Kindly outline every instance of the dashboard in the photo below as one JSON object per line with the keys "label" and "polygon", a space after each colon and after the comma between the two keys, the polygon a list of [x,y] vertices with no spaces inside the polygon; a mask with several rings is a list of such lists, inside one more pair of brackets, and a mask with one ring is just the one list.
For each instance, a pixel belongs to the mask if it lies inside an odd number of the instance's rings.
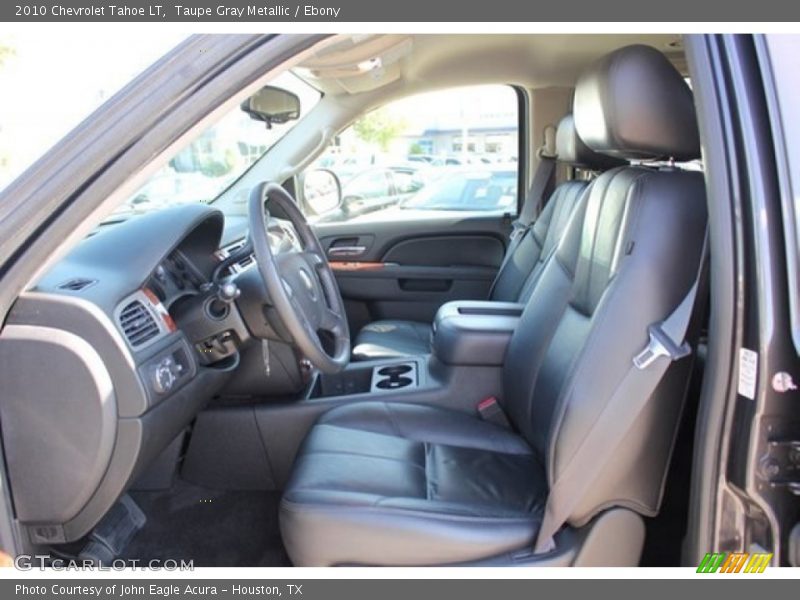
{"label": "dashboard", "polygon": [[199,293],[200,289],[207,281],[207,277],[196,268],[192,260],[180,249],[176,249],[160,264],[155,269],[153,275],[147,285],[164,305],[168,309],[176,301],[185,296]]}
{"label": "dashboard", "polygon": [[[93,527],[164,448],[176,438],[229,379],[239,364],[239,350],[252,336],[235,303],[220,302],[212,277],[218,265],[243,242],[235,242],[220,249],[224,220],[222,212],[205,205],[184,205],[143,215],[103,229],[83,241],[19,298],[9,316],[6,330],[13,345],[4,345],[1,370],[14,369],[15,376],[4,379],[27,382],[13,391],[0,419],[6,446],[12,491],[20,518],[35,543],[60,543],[79,539]],[[276,221],[270,231],[271,244],[276,252],[301,248],[291,224]],[[227,270],[230,276],[257,274],[252,257],[245,257]]]}

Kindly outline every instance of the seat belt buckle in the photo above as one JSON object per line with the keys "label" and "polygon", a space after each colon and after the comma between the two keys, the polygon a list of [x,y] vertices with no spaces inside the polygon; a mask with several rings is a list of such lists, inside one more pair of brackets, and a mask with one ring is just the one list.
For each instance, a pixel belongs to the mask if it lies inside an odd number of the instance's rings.
{"label": "seat belt buckle", "polygon": [[681,343],[676,342],[662,329],[662,322],[648,326],[649,341],[647,346],[638,354],[633,359],[633,364],[640,370],[646,370],[658,357],[669,357],[671,362],[675,361],[687,356],[691,353],[691,347],[685,340]]}
{"label": "seat belt buckle", "polygon": [[482,420],[507,428],[511,428],[511,425],[502,407],[495,396],[491,396],[480,401],[477,405],[477,410]]}

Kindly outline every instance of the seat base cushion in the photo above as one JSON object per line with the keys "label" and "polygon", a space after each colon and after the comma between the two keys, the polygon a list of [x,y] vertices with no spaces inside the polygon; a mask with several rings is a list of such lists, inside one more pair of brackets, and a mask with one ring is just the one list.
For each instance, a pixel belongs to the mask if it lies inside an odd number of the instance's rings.
{"label": "seat base cushion", "polygon": [[373,322],[363,327],[357,336],[351,356],[353,360],[370,360],[410,356],[419,356],[431,353],[432,335],[432,329],[431,324],[411,321],[393,320],[382,320]]}
{"label": "seat base cushion", "polygon": [[341,407],[326,413],[309,434],[300,451],[281,505],[281,530],[287,550],[295,566],[360,565],[420,565],[447,564],[495,556],[533,544],[548,488],[543,467],[526,442],[511,431],[460,412],[413,404],[366,402]]}

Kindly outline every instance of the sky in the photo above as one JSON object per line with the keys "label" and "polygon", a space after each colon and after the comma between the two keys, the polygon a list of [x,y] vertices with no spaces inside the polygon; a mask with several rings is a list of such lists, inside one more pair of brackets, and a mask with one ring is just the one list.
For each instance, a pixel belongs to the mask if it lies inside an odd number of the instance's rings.
{"label": "sky", "polygon": [[0,67],[0,191],[34,161],[114,93],[184,38],[182,34],[169,33],[152,36],[143,35],[143,30],[103,32],[99,29],[89,34],[73,35],[69,24],[63,24],[61,34],[11,31],[0,29],[0,45],[12,48],[13,52]]}

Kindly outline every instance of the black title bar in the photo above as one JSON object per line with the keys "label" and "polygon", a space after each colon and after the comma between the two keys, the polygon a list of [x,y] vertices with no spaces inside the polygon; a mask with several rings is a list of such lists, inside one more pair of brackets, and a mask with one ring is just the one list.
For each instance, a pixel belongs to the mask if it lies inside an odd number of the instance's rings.
{"label": "black title bar", "polygon": [[401,22],[585,22],[734,22],[743,23],[800,21],[800,3],[789,0],[549,0],[497,0],[478,2],[471,0],[444,0],[422,3],[393,0],[316,0],[263,2],[248,0],[185,0],[178,2],[135,0],[108,1],[76,0],[33,0],[26,2],[4,0],[0,5],[0,21],[7,22]]}

